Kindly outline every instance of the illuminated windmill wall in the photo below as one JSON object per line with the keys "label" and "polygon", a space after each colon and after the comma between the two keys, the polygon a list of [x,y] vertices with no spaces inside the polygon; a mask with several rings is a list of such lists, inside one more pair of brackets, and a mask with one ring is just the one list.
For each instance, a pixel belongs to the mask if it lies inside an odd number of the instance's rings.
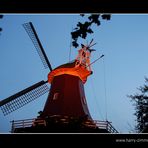
{"label": "illuminated windmill wall", "polygon": [[43,112],[41,116],[43,117],[52,115],[56,114],[57,115],[78,116],[77,117],[81,116],[85,116],[87,115],[90,119],[91,117],[88,108],[85,95],[84,88],[84,83],[86,82],[87,78],[92,72],[90,66],[90,54],[91,52],[88,47],[85,46],[81,49],[80,49],[77,57],[73,62],[62,65],[56,68],[48,74],[48,82],[51,83],[51,89],[46,103]]}

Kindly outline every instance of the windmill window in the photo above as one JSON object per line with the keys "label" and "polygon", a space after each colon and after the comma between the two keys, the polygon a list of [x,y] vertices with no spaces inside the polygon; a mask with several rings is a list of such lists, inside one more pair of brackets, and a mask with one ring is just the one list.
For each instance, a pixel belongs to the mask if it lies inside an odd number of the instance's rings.
{"label": "windmill window", "polygon": [[57,100],[59,93],[54,93],[53,100]]}

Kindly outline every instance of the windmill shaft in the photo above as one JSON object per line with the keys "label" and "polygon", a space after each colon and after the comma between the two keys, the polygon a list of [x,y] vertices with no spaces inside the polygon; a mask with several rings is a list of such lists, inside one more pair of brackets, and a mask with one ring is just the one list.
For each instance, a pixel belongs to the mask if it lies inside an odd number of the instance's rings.
{"label": "windmill shaft", "polygon": [[98,43],[95,43],[89,46],[89,48],[90,48]]}
{"label": "windmill shaft", "polygon": [[86,68],[93,64],[103,57],[105,55],[102,55],[94,61],[88,65],[87,64]]}
{"label": "windmill shaft", "polygon": [[93,41],[93,39],[92,39],[88,46],[89,47]]}

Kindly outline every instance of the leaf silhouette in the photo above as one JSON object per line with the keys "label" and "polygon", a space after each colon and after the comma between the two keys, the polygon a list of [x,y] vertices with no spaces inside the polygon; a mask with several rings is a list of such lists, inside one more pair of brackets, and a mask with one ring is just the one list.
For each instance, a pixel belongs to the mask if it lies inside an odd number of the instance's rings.
{"label": "leaf silhouette", "polygon": [[0,15],[0,19],[4,18],[3,17],[3,15]]}
{"label": "leaf silhouette", "polygon": [[102,15],[102,19],[110,20],[111,16],[112,15],[107,14],[103,14],[105,15]]}
{"label": "leaf silhouette", "polygon": [[[96,24],[98,27],[101,23],[99,19],[100,16],[102,16],[102,19],[110,20],[111,16],[112,15],[106,14],[101,14],[103,15],[99,14],[90,14],[92,15],[88,16],[88,21],[86,21],[83,23],[79,22],[77,23],[77,27],[75,28],[73,32],[71,32],[72,37],[73,41],[72,44],[74,47],[78,47],[79,45],[77,42],[79,37],[85,39],[86,39],[87,35],[90,34],[94,33],[92,29],[91,28],[92,24]],[[79,15],[83,17],[84,15],[85,14],[81,14]]]}

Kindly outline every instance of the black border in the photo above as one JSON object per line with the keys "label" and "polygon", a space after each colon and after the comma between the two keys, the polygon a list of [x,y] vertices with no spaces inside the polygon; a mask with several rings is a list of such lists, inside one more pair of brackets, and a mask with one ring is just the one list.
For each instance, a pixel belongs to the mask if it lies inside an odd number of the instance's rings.
{"label": "black border", "polygon": [[[148,5],[146,0],[139,1],[135,0],[126,0],[122,1],[118,0],[74,0],[76,1],[70,0],[23,0],[0,0],[0,13],[79,13],[134,13],[148,13]],[[86,134],[82,134],[0,134],[0,146],[6,145],[23,147],[25,146],[29,147],[33,144],[33,147],[37,146],[45,147],[43,146],[53,147],[51,146],[70,147],[80,147],[80,143],[83,147],[86,146],[92,146],[90,147],[97,146],[102,146],[113,144],[117,145],[132,144],[148,144],[147,142],[143,140],[148,140],[148,134]],[[131,143],[127,141],[131,139]]]}
{"label": "black border", "polygon": [[12,147],[12,146],[27,147],[33,146],[33,147],[37,146],[37,147],[41,146],[42,147],[54,147],[58,146],[63,147],[82,147],[80,146],[86,147],[90,146],[93,147],[97,147],[101,146],[105,147],[107,145],[131,145],[148,144],[148,135],[146,134],[89,134],[85,133],[87,134],[0,134],[0,145],[2,146],[6,146],[8,145]]}
{"label": "black border", "polygon": [[103,13],[147,13],[148,11],[148,5],[146,0],[139,1],[135,0],[121,0],[123,1],[115,0],[1,0],[0,3],[0,12],[3,13],[100,13],[98,12]]}

